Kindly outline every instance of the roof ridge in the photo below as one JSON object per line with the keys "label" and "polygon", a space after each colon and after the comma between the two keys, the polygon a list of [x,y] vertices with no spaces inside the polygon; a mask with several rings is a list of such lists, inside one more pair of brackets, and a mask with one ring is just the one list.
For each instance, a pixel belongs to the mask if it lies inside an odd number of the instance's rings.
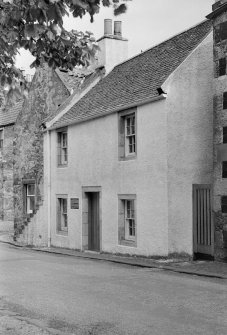
{"label": "roof ridge", "polygon": [[145,53],[167,42],[176,37],[181,35],[190,30],[206,22],[208,22],[211,20],[205,19],[199,23],[195,24],[189,28],[182,31],[172,36],[161,42],[156,44],[140,53],[133,56],[124,61],[121,62],[116,65],[112,70],[123,64],[128,62],[135,58],[140,56]]}

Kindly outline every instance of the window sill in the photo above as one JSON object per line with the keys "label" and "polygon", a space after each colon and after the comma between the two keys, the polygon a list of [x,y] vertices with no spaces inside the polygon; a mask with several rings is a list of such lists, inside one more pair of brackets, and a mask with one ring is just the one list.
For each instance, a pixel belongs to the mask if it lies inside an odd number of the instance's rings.
{"label": "window sill", "polygon": [[133,247],[137,247],[136,241],[130,240],[121,240],[120,242],[119,240],[119,245]]}
{"label": "window sill", "polygon": [[131,155],[123,157],[119,157],[119,161],[126,161],[135,160],[137,157],[136,153],[135,155]]}
{"label": "window sill", "polygon": [[67,168],[68,166],[68,164],[64,164],[60,165],[57,165],[57,168]]}
{"label": "window sill", "polygon": [[68,237],[68,231],[57,231],[56,234],[62,236]]}

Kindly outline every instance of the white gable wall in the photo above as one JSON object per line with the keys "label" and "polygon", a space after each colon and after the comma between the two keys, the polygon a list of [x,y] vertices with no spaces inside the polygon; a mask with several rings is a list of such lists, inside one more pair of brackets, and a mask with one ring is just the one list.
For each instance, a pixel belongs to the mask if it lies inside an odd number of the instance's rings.
{"label": "white gable wall", "polygon": [[168,110],[168,198],[169,232],[169,252],[174,253],[185,252],[192,255],[193,246],[192,239],[193,235],[192,198],[192,184],[212,184],[213,158],[213,100],[212,96],[213,60],[213,38],[211,33],[169,78],[163,87],[168,94],[166,101],[166,106]]}

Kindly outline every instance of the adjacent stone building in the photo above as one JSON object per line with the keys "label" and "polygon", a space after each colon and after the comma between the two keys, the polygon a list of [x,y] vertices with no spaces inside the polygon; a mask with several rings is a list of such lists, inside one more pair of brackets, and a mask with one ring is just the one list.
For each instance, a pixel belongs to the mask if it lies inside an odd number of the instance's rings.
{"label": "adjacent stone building", "polygon": [[227,257],[227,0],[222,0],[220,1],[216,1],[213,7],[213,12],[208,17],[213,23],[214,30],[213,31],[214,36],[213,51],[213,67],[214,71],[213,88],[214,138],[214,168],[213,191],[213,204],[214,226],[215,250],[215,256],[218,258],[223,258]]}
{"label": "adjacent stone building", "polygon": [[13,185],[13,173],[14,155],[13,151],[14,133],[14,126],[19,112],[20,112],[23,102],[23,100],[18,101],[13,105],[5,105],[4,98],[2,107],[0,111],[0,230],[13,230],[14,214],[14,208]]}

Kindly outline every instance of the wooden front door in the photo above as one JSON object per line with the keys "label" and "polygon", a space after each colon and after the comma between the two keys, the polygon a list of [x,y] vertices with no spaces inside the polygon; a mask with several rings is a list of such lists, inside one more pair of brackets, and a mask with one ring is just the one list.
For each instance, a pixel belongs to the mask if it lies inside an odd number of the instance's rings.
{"label": "wooden front door", "polygon": [[88,198],[88,249],[94,251],[100,251],[100,228],[99,219],[100,221],[99,214],[99,192],[89,192],[88,194],[87,192]]}
{"label": "wooden front door", "polygon": [[214,255],[214,233],[212,213],[212,192],[211,185],[193,185],[193,230],[194,254],[200,254],[212,256]]}

